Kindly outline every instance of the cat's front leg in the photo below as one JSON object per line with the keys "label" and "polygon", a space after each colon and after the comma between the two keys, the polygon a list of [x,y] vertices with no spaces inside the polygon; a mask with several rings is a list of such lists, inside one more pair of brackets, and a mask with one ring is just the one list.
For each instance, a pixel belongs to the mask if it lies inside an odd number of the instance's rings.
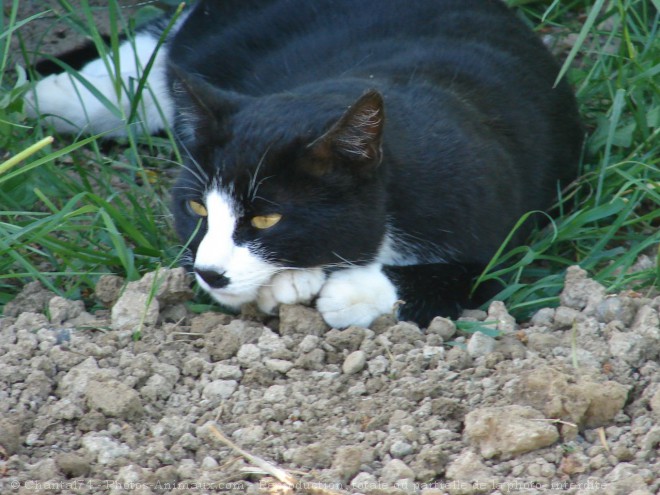
{"label": "cat's front leg", "polygon": [[270,281],[259,289],[256,302],[260,310],[271,315],[279,305],[284,304],[310,303],[318,294],[326,280],[326,276],[321,268],[314,268],[312,269],[289,269],[278,272],[272,277]]}
{"label": "cat's front leg", "polygon": [[366,327],[376,318],[381,315],[393,312],[394,306],[398,299],[396,288],[382,271],[382,265],[376,263],[371,265],[354,267],[332,273],[323,287],[317,301],[317,307],[326,322],[331,326],[337,328],[343,328],[353,325]]}

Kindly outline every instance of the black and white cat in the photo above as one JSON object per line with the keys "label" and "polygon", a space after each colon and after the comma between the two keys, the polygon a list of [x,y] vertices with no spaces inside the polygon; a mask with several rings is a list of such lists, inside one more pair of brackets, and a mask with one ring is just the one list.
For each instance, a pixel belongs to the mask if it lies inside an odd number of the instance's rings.
{"label": "black and white cat", "polygon": [[[221,304],[236,308],[253,300],[267,313],[285,303],[314,302],[330,326],[369,325],[377,316],[397,310],[400,317],[425,324],[435,315],[456,316],[460,308],[481,303],[490,295],[487,290],[470,295],[471,279],[481,271],[523,213],[550,208],[558,190],[575,176],[583,136],[573,95],[564,81],[553,87],[559,69],[541,41],[498,0],[200,0],[178,22],[169,39],[155,57],[140,115],[150,133],[170,122],[188,158],[172,195],[177,234],[188,244],[197,282]],[[76,80],[64,74],[47,77],[38,84],[30,100],[59,130],[83,129],[122,135],[121,121]],[[121,76],[126,84],[138,75],[157,45],[158,33],[153,25],[121,48]],[[100,92],[126,112],[130,106],[125,94],[118,98],[105,64],[97,59],[80,71]],[[528,231],[522,229],[513,242],[520,243]]]}

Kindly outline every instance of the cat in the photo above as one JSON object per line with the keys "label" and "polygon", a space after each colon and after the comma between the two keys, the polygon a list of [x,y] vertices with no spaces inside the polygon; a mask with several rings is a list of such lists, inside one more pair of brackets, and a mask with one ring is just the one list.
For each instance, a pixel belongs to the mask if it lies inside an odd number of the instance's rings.
{"label": "cat", "polygon": [[[151,92],[145,95],[139,114],[148,132],[156,132],[170,122],[187,158],[171,196],[176,231],[189,250],[190,264],[199,285],[221,304],[234,309],[254,301],[265,313],[274,313],[281,304],[314,303],[330,327],[369,326],[379,315],[390,314],[425,325],[435,316],[456,317],[463,308],[478,306],[494,294],[491,286],[471,293],[472,284],[523,214],[552,207],[557,191],[576,177],[583,135],[574,94],[564,80],[554,85],[559,66],[534,33],[499,0],[200,0],[178,20],[160,51],[152,55],[164,20],[138,33],[133,46],[127,42],[120,48],[123,81],[139,76],[140,67],[153,55],[153,66],[148,78]],[[62,131],[82,128],[121,136],[121,119],[110,114],[76,79],[60,73],[38,83],[30,101]],[[95,60],[81,70],[106,97],[127,109],[130,103],[115,94],[103,63]],[[531,227],[527,224],[513,235],[510,247],[523,242]]]}

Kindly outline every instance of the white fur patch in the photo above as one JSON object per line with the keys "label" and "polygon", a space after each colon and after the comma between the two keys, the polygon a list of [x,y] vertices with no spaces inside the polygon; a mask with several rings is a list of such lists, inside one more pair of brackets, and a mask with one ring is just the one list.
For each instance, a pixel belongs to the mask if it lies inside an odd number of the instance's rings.
{"label": "white fur patch", "polygon": [[257,298],[257,304],[260,309],[266,313],[272,314],[277,307],[282,304],[286,304],[309,303],[320,291],[325,281],[325,274],[321,268],[315,268],[311,269],[287,269],[277,273],[268,283],[260,288]]}
{"label": "white fur patch", "polygon": [[[69,133],[83,131],[94,134],[106,132],[109,137],[125,136],[126,132],[124,127],[125,119],[129,116],[131,105],[128,89],[136,90],[143,70],[157,47],[157,40],[152,34],[142,33],[137,35],[133,41],[126,41],[121,44],[119,50],[122,89],[117,94],[115,82],[117,76],[108,71],[108,66],[113,70],[114,64],[108,59],[107,64],[101,59],[94,60],[83,67],[79,74],[84,79],[116,107],[121,117],[115,114],[80,81],[66,72],[49,76],[40,81],[36,85],[26,96],[28,115],[41,118],[54,126],[57,131]],[[154,133],[164,128],[167,121],[171,121],[174,115],[174,104],[168,92],[166,77],[166,46],[162,46],[158,52],[148,77],[148,84],[143,91],[141,101],[138,107],[138,115],[147,133]]]}
{"label": "white fur patch", "polygon": [[229,195],[217,190],[212,190],[206,195],[205,204],[208,214],[207,221],[208,229],[197,251],[194,264],[195,269],[215,271],[224,274],[229,280],[229,284],[222,288],[211,288],[199,275],[195,275],[201,287],[220,303],[236,309],[245,303],[256,300],[259,288],[269,281],[280,268],[265,261],[256,254],[257,246],[241,245],[236,245],[233,238],[238,216],[237,208]]}
{"label": "white fur patch", "polygon": [[317,303],[317,307],[326,322],[331,326],[337,328],[343,328],[353,325],[367,327],[376,318],[381,315],[392,312],[397,299],[397,294],[394,286],[381,270],[382,265],[377,263],[367,266],[350,268],[332,273],[321,290]]}

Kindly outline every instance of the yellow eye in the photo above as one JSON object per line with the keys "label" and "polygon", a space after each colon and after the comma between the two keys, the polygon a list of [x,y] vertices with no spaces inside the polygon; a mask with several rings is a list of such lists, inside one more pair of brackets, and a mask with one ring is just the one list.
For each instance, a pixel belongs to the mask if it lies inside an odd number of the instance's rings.
{"label": "yellow eye", "polygon": [[194,200],[189,200],[188,205],[191,211],[195,214],[199,216],[205,217],[209,215],[208,214],[206,207],[201,203]]}
{"label": "yellow eye", "polygon": [[275,213],[276,214],[271,214],[259,216],[256,216],[251,219],[251,225],[258,229],[267,229],[275,225],[281,220],[282,216],[281,214]]}

